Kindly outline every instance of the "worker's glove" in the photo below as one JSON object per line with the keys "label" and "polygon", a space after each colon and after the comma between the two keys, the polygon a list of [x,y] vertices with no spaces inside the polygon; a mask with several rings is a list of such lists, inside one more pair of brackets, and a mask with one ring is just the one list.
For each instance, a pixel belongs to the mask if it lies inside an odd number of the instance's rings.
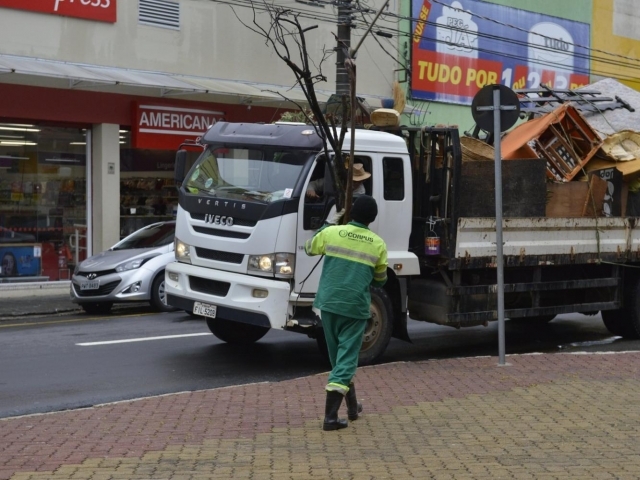
{"label": "worker's glove", "polygon": [[342,211],[336,212],[334,213],[330,219],[328,219],[328,223],[333,225],[337,225],[341,224],[343,218],[345,213],[345,209],[340,210]]}

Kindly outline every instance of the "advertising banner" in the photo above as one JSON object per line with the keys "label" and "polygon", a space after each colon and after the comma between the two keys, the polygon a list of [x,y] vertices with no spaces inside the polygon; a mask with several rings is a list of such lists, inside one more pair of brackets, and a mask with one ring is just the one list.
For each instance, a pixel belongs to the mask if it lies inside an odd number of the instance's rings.
{"label": "advertising banner", "polygon": [[502,84],[515,89],[536,88],[543,84],[555,89],[572,89],[589,84],[589,56],[590,28],[587,24],[530,12],[476,0],[412,0],[412,55],[411,88],[413,98],[463,104],[471,104],[474,95],[484,86],[490,84]]}
{"label": "advertising banner", "polygon": [[90,20],[115,23],[117,16],[117,0],[0,0],[0,7],[24,10],[56,15],[80,18]]}
{"label": "advertising banner", "polygon": [[207,129],[223,116],[223,112],[211,110],[155,105],[135,104],[134,105],[134,119],[132,135],[132,148],[176,150],[185,140],[194,140],[205,133]]}

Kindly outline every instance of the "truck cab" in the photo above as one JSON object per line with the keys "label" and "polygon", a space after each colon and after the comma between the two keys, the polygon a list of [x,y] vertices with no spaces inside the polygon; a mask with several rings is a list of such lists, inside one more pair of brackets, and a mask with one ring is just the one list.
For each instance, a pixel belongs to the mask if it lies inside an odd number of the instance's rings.
{"label": "truck cab", "polygon": [[[186,174],[179,153],[176,163],[176,180],[180,182],[176,229],[176,261],[166,267],[166,287],[168,304],[206,318],[209,328],[219,338],[230,343],[247,343],[256,341],[272,328],[302,332],[314,338],[320,335],[321,320],[312,307],[320,276],[322,258],[305,256],[304,245],[335,211],[335,198],[323,141],[313,126],[300,124],[237,124],[218,121],[201,139],[202,153]],[[388,248],[390,288],[398,291],[407,287],[402,278],[420,273],[418,258],[408,250],[412,219],[412,183],[411,166],[405,140],[400,136],[378,131],[356,130],[354,162],[361,163],[371,176],[365,183],[365,191],[377,200],[380,214],[370,228],[385,240]],[[406,318],[393,326],[394,311],[406,312],[406,306],[380,291],[374,298],[378,305],[378,315],[389,315],[383,329],[375,319],[375,305],[369,330],[370,359],[377,358],[386,347],[392,333],[406,337]],[[325,185],[319,198],[309,198],[306,194],[309,183],[321,178]],[[346,134],[344,145],[350,145],[350,133]]]}

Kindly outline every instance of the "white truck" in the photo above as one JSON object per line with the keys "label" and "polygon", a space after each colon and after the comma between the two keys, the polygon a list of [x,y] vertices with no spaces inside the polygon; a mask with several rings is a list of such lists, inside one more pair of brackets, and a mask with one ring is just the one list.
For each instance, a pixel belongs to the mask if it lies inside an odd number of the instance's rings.
{"label": "white truck", "polygon": [[[312,308],[321,270],[318,258],[305,256],[303,245],[335,210],[334,189],[321,138],[312,126],[299,124],[260,124],[216,122],[199,141],[202,155],[188,168],[186,150],[177,151],[175,172],[179,191],[176,231],[176,261],[166,266],[166,288],[168,304],[205,318],[212,333],[224,341],[239,344],[259,341],[271,328],[305,333],[323,346],[321,321]],[[381,357],[392,336],[409,341],[407,330],[408,311],[411,319],[459,328],[480,325],[497,320],[493,162],[463,162],[457,128],[431,128],[382,131],[358,129],[355,134],[355,159],[372,175],[365,183],[366,191],[378,201],[379,217],[369,226],[386,241],[388,249],[388,281],[383,289],[372,289],[371,318],[364,333],[360,364],[373,363]],[[527,317],[527,322],[548,322],[557,314],[574,312],[601,313],[607,328],[616,335],[638,337],[640,333],[640,270],[624,267],[640,265],[640,239],[635,218],[612,217],[582,218],[546,218],[544,212],[546,188],[544,159],[503,162],[503,233],[505,318]],[[309,182],[321,178],[325,181],[321,198],[311,200],[305,195]],[[348,133],[343,145],[351,144]]]}

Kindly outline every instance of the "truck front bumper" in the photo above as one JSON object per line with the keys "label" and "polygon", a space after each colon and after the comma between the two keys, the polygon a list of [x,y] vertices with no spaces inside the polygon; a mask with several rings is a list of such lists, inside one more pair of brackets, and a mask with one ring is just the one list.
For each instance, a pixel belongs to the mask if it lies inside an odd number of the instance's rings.
{"label": "truck front bumper", "polygon": [[[284,329],[286,325],[290,292],[290,286],[288,282],[223,271],[177,262],[167,264],[165,272],[165,285],[168,305],[193,313],[194,302],[201,302],[216,306],[216,318],[272,328]],[[177,275],[177,280],[170,279]]]}

